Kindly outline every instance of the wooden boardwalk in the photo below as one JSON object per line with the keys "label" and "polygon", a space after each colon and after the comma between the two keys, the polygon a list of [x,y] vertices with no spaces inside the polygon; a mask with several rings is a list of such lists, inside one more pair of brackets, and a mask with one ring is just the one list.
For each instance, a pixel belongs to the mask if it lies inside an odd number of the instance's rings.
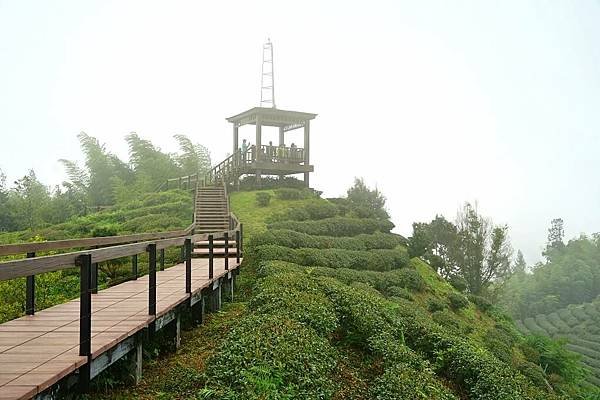
{"label": "wooden boardwalk", "polygon": [[[28,399],[36,396],[87,363],[87,357],[79,355],[80,301],[76,299],[38,312],[32,316],[27,316],[0,324],[0,399]],[[213,279],[209,279],[208,267],[209,259],[192,258],[192,294],[185,291],[185,262],[157,272],[157,288],[156,317],[148,314],[149,279],[147,275],[100,291],[92,295],[91,342],[92,360],[97,359],[146,328],[154,322],[166,321],[166,316],[180,304],[198,298],[202,289],[211,287],[239,267],[234,254],[229,258],[229,271],[225,271],[225,259],[215,257]]]}

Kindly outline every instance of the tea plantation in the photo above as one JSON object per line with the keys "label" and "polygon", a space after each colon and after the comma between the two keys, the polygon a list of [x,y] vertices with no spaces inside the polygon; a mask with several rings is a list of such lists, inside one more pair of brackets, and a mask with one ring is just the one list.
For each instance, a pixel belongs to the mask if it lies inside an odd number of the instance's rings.
{"label": "tea plantation", "polygon": [[[496,309],[485,299],[460,293],[444,280],[423,260],[408,257],[405,238],[390,232],[394,226],[388,220],[354,213],[339,202],[325,200],[308,191],[298,190],[294,193],[275,190],[231,193],[231,207],[244,224],[245,234],[244,258],[235,303],[227,303],[223,311],[212,315],[206,324],[187,332],[180,350],[149,362],[142,384],[98,393],[95,398],[234,399],[419,399],[444,400],[457,399],[506,400],[529,399],[598,399],[591,387],[587,387],[576,357],[551,339],[533,340],[520,334],[511,319]],[[555,353],[545,352],[546,346],[553,346]],[[224,339],[214,342],[215,331]]]}
{"label": "tea plantation", "polygon": [[517,321],[518,328],[525,334],[541,334],[566,340],[568,349],[581,355],[581,361],[592,373],[586,378],[590,382],[600,387],[600,297],[593,302],[579,305],[572,305],[549,314],[541,314],[533,318],[528,318],[522,321]]}

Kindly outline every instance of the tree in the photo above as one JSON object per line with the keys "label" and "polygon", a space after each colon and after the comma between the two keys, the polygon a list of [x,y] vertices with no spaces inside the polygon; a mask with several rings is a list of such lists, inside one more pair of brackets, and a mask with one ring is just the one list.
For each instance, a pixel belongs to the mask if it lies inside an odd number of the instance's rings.
{"label": "tree", "polygon": [[491,283],[506,279],[512,272],[511,263],[512,251],[508,238],[508,228],[504,226],[495,226],[492,221],[479,215],[476,208],[469,203],[465,203],[462,209],[460,209],[455,224],[438,215],[429,223],[413,223],[413,235],[409,240],[409,255],[423,257],[443,277],[449,280],[464,280],[470,292],[479,294],[489,287]]}
{"label": "tree", "polygon": [[522,252],[520,251],[522,250],[518,250],[516,258],[514,264],[513,271],[516,273],[525,273],[527,270],[527,265]]}
{"label": "tree", "polygon": [[149,140],[143,139],[134,132],[126,136],[126,140],[129,146],[130,163],[135,173],[137,181],[144,190],[154,190],[158,184],[163,182],[168,179],[182,175],[182,171],[172,155],[164,153],[154,146]]}
{"label": "tree", "polygon": [[13,211],[15,216],[15,222],[18,229],[33,229],[40,226],[44,222],[43,217],[44,208],[48,207],[50,199],[49,191],[37,178],[33,170],[29,170],[28,174],[14,182],[15,186],[11,191],[9,199]]}
{"label": "tree", "polygon": [[128,183],[132,183],[134,179],[133,172],[126,163],[122,162],[119,158],[107,151],[105,145],[100,143],[97,139],[82,131],[78,136],[82,150],[85,155],[85,169],[80,168],[76,162],[63,159],[59,160],[65,168],[70,180],[62,184],[66,187],[74,194],[78,191],[84,193],[88,199],[88,203],[93,206],[102,206],[114,204],[113,187],[113,179],[120,179]]}
{"label": "tree", "polygon": [[494,226],[491,220],[480,215],[475,207],[467,202],[458,213],[456,223],[458,240],[454,255],[458,274],[466,280],[470,293],[481,294],[494,280],[505,279],[510,273],[510,262],[512,251],[508,237],[508,226]]}
{"label": "tree", "polygon": [[524,273],[527,271],[528,267],[521,250],[517,250],[517,255],[514,262],[513,268],[512,268],[514,273]]}
{"label": "tree", "polygon": [[177,141],[179,145],[181,153],[176,158],[179,165],[182,170],[183,174],[187,175],[198,174],[203,175],[211,169],[211,161],[210,154],[207,148],[199,144],[193,144],[191,140],[185,135],[178,134],[173,136]]}
{"label": "tree", "polygon": [[347,192],[347,198],[352,212],[361,218],[373,218],[390,219],[385,207],[386,200],[380,191],[376,188],[372,190],[367,186],[362,178],[355,178],[354,184]]}
{"label": "tree", "polygon": [[564,239],[564,221],[560,218],[552,219],[550,228],[548,230],[548,239],[545,250],[543,254],[549,262],[555,253],[565,248]]}
{"label": "tree", "polygon": [[10,211],[8,203],[9,201],[9,193],[8,189],[6,185],[6,176],[0,168],[0,231],[7,231],[13,229],[13,217]]}

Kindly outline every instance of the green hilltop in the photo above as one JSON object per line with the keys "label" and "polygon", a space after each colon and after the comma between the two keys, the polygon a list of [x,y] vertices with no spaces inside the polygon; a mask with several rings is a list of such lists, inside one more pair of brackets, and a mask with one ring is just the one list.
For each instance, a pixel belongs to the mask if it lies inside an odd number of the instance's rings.
{"label": "green hilltop", "polygon": [[[547,338],[520,334],[511,319],[483,298],[460,292],[443,279],[423,259],[409,258],[406,239],[390,232],[394,225],[382,214],[358,209],[346,199],[323,199],[305,188],[231,192],[231,208],[245,225],[245,252],[238,297],[202,326],[187,332],[181,349],[152,362],[140,386],[98,392],[98,398],[315,399],[595,399],[594,389],[584,382],[585,374],[576,357],[559,343]],[[216,333],[224,339],[217,344],[210,336]]]}

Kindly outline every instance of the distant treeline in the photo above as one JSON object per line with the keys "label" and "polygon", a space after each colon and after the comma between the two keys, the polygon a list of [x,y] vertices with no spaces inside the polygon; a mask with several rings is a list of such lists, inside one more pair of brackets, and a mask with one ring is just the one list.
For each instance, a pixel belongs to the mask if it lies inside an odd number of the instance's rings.
{"label": "distant treeline", "polygon": [[501,299],[502,303],[516,319],[523,319],[541,314],[548,314],[572,304],[579,304],[593,301],[600,293],[600,234],[595,234],[590,237],[583,235],[564,244],[561,240],[550,242],[545,252],[546,261],[535,265],[530,273],[523,271],[519,272],[506,282]]}
{"label": "distant treeline", "polygon": [[148,140],[142,138],[135,133],[131,133],[124,138],[129,146],[129,159],[126,163],[112,153],[94,137],[82,132],[78,137],[85,160],[83,167],[73,161],[64,159],[58,160],[64,165],[68,179],[63,183],[52,188],[43,184],[32,170],[11,185],[7,184],[5,175],[0,169],[0,231],[11,231],[40,228],[44,226],[63,222],[72,217],[85,215],[101,208],[132,199],[141,194],[153,190],[168,178],[208,171],[211,166],[210,155],[206,147],[194,143],[185,135],[174,135],[180,150],[176,153],[165,153]]}

